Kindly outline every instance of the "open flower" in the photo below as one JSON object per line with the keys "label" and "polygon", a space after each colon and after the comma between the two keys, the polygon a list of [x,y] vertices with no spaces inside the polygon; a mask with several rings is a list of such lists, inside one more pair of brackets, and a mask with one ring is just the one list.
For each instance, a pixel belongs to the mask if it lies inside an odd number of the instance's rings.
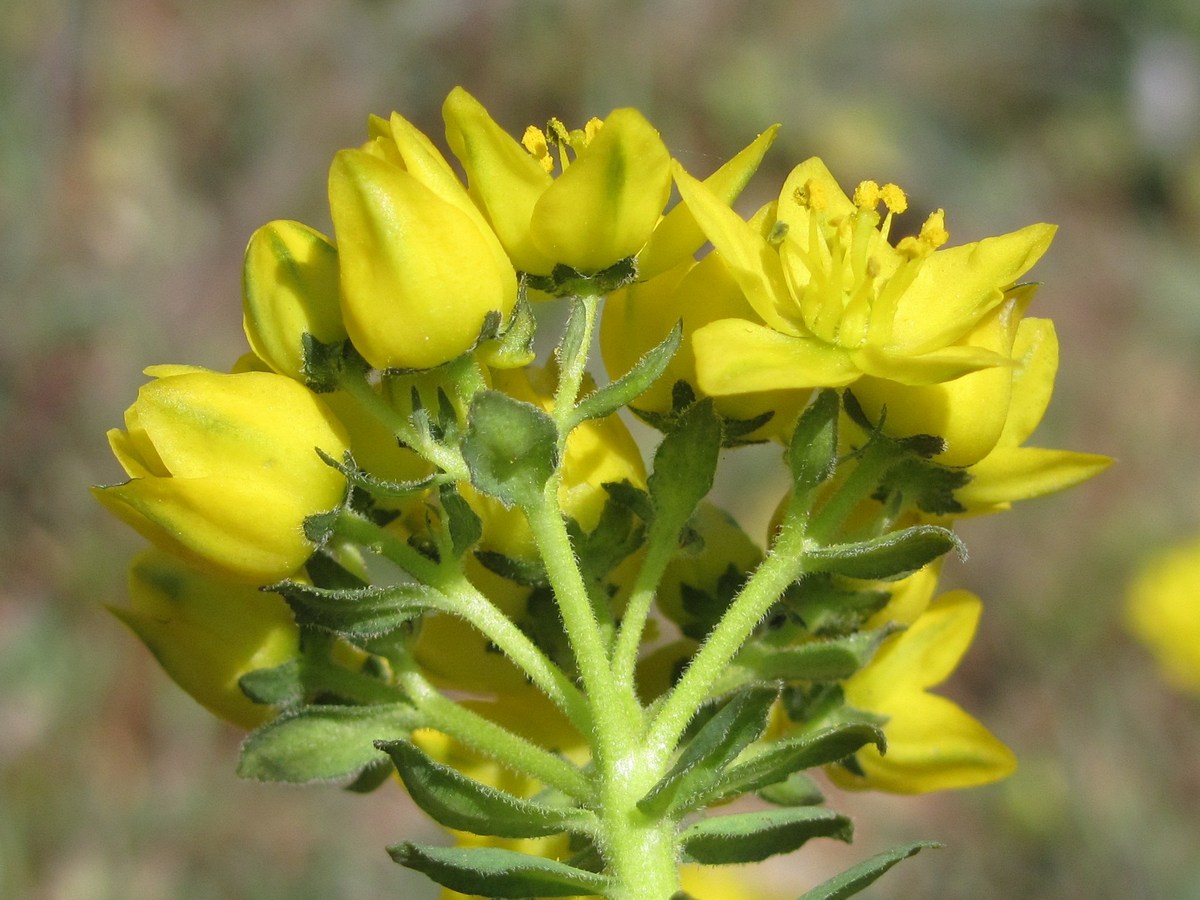
{"label": "open flower", "polygon": [[[918,793],[986,784],[1008,776],[1016,768],[1013,753],[976,720],[951,701],[926,691],[944,681],[954,670],[972,641],[982,608],[976,596],[957,589],[935,599],[908,629],[887,639],[871,662],[842,684],[847,705],[885,717],[886,755],[869,746],[856,754],[864,776],[855,775],[843,767],[830,767],[830,776],[843,787],[873,788],[898,793]],[[932,590],[933,580],[926,582]]]}
{"label": "open flower", "polygon": [[929,217],[918,235],[890,244],[892,218],[908,206],[903,192],[895,186],[864,182],[848,199],[820,160],[813,158],[795,168],[784,185],[768,228],[757,228],[744,221],[678,166],[674,175],[684,201],[728,266],[759,319],[718,320],[700,329],[693,338],[701,389],[711,395],[849,385],[865,374],[909,385],[933,384],[1008,362],[1003,353],[959,342],[1004,300],[1004,291],[1035,263],[1053,239],[1053,225],[1033,225],[1010,234],[943,250],[948,237],[940,210]]}
{"label": "open flower", "polygon": [[188,366],[157,366],[145,371],[156,380],[144,385],[125,416],[126,429],[108,432],[113,452],[131,479],[121,484],[92,489],[102,504],[160,547],[197,564],[240,579],[261,584],[281,580],[302,566],[314,549],[303,530],[305,517],[337,507],[345,492],[345,477],[319,459],[317,448],[338,459],[349,446],[343,426],[313,393],[288,377],[262,371],[225,374]]}
{"label": "open flower", "polygon": [[159,550],[146,550],[134,560],[129,573],[130,608],[111,608],[112,612],[144,642],[169,676],[194,699],[217,716],[249,730],[261,724],[273,713],[270,707],[253,703],[238,687],[239,678],[253,670],[278,666],[299,656],[299,630],[285,601],[277,594],[263,592],[254,587],[197,570]]}

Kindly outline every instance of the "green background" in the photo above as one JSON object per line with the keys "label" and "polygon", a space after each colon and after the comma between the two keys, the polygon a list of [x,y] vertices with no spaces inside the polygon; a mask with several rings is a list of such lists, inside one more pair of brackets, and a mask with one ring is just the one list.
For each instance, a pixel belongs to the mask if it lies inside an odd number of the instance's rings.
{"label": "green background", "polygon": [[[955,244],[1043,220],[1061,224],[1054,248],[1033,274],[1045,283],[1031,313],[1055,319],[1063,348],[1059,389],[1037,444],[1114,454],[1119,465],[1081,489],[961,526],[972,556],[947,577],[982,594],[987,608],[978,639],[960,673],[945,688],[1015,748],[1023,766],[1007,784],[918,798],[831,794],[833,805],[856,813],[859,839],[853,848],[815,846],[764,870],[762,896],[790,897],[841,867],[891,843],[930,837],[950,845],[903,864],[866,894],[875,898],[1200,898],[1200,699],[1171,693],[1120,624],[1124,588],[1140,559],[1200,529],[1200,38],[1200,7],[1191,0],[856,0],[849,2],[386,0],[212,0],[9,0],[0,7],[0,897],[24,898],[376,898],[436,894],[387,860],[384,843],[431,836],[398,788],[368,796],[240,783],[233,774],[239,736],[192,705],[102,606],[124,603],[124,565],[140,541],[91,502],[85,486],[120,477],[104,443],[152,362],[188,362],[224,369],[241,353],[239,267],[247,235],[268,218],[297,218],[326,229],[325,170],[335,149],[362,141],[367,113],[399,110],[438,137],[440,99],[463,83],[514,133],[553,114],[576,126],[621,104],[641,107],[686,167],[704,175],[770,123],[783,122],[782,135],[740,208],[751,211],[798,161],[818,153],[848,186],[870,176],[908,189],[915,228],[926,211],[945,206]],[[759,528],[775,499],[751,456],[722,485],[749,527]]]}

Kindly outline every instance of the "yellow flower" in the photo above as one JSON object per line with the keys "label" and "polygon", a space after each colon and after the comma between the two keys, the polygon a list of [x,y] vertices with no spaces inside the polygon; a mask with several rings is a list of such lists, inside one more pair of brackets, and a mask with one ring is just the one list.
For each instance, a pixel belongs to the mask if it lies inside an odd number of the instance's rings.
{"label": "yellow flower", "polygon": [[[907,208],[907,201],[899,187],[863,182],[850,200],[819,159],[813,158],[797,167],[785,182],[769,229],[759,229],[741,219],[701,184],[676,167],[675,175],[682,197],[727,265],[762,322],[735,318],[710,323],[697,331],[694,341],[700,387],[710,395],[849,385],[865,373],[909,385],[932,384],[1008,362],[1005,356],[983,347],[957,343],[1004,300],[1004,291],[1035,263],[1051,242],[1054,226],[1034,225],[1013,233],[950,249],[940,249],[948,239],[941,210],[930,216],[918,235],[890,244],[891,217]],[[880,203],[888,210],[883,218],[877,210]]]}
{"label": "yellow flower", "polygon": [[351,340],[366,360],[380,369],[429,369],[447,362],[473,348],[490,313],[506,318],[516,303],[516,276],[501,246],[444,159],[428,138],[395,113],[389,123],[371,119],[373,138],[360,150],[342,150],[335,156],[329,178],[329,197],[339,257],[342,315]]}
{"label": "yellow flower", "polygon": [[339,276],[337,250],[324,236],[305,225],[292,221],[273,221],[255,231],[247,245],[243,273],[243,326],[252,351],[274,371],[304,382],[302,337],[306,332],[325,344],[339,343],[347,337],[339,306]]}
{"label": "yellow flower", "polygon": [[286,603],[279,595],[262,592],[251,586],[202,573],[159,550],[146,550],[134,560],[129,575],[131,607],[110,610],[146,644],[168,675],[194,699],[218,717],[250,730],[272,716],[272,708],[250,702],[237,685],[240,677],[250,671],[277,666],[299,656],[299,630]]}
{"label": "yellow flower", "polygon": [[1200,540],[1193,539],[1157,555],[1143,567],[1129,587],[1125,618],[1129,628],[1153,653],[1166,680],[1176,687],[1200,694]]}
{"label": "yellow flower", "polygon": [[131,480],[121,484],[92,489],[101,503],[155,544],[191,562],[243,580],[264,584],[282,579],[302,566],[314,548],[302,531],[305,517],[337,507],[345,491],[344,477],[319,459],[317,448],[339,459],[349,445],[345,430],[318,398],[297,382],[275,373],[251,372],[224,374],[188,366],[157,366],[145,371],[156,380],[144,385],[125,415],[126,429],[109,431],[110,446]]}
{"label": "yellow flower", "polygon": [[1016,764],[1013,753],[982,725],[949,699],[926,692],[946,679],[957,666],[973,638],[982,607],[978,597],[957,589],[935,599],[907,630],[887,639],[869,664],[842,684],[847,705],[886,717],[887,754],[880,754],[872,746],[859,751],[856,757],[865,775],[859,776],[842,767],[830,767],[830,775],[841,787],[872,788],[898,793],[917,793],[987,784],[1012,774]]}
{"label": "yellow flower", "polygon": [[[490,116],[484,107],[461,87],[453,89],[442,107],[449,147],[466,169],[471,195],[485,213],[517,269],[531,274],[548,275],[558,263],[584,273],[595,273],[637,253],[646,244],[669,197],[671,183],[669,154],[656,131],[636,109],[617,109],[601,123],[594,119],[584,131],[569,132],[557,122],[549,135],[532,128],[522,145],[512,138]],[[552,144],[558,149],[561,173],[555,179]]]}

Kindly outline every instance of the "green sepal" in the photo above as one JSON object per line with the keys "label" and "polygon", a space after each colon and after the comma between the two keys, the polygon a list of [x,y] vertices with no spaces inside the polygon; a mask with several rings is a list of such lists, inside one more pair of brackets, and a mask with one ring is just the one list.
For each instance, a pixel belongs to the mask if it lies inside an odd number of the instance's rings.
{"label": "green sepal", "polygon": [[929,525],[918,525],[895,531],[864,541],[809,548],[806,552],[810,570],[824,572],[866,580],[897,580],[913,573],[952,550],[965,559],[965,547],[953,532],[941,526]]}
{"label": "green sepal", "polygon": [[839,638],[813,640],[794,646],[776,649],[760,642],[748,643],[735,658],[733,665],[746,671],[756,680],[781,679],[789,681],[823,682],[843,680],[858,671],[872,659],[881,642],[897,630],[892,624],[880,628],[858,632]]}
{"label": "green sepal", "polygon": [[494,369],[511,369],[527,366],[535,360],[534,340],[536,335],[537,322],[527,297],[524,281],[520,283],[517,302],[506,325],[495,340],[480,345],[480,356],[485,364]]}
{"label": "green sepal", "polygon": [[583,532],[575,520],[568,521],[568,529],[586,579],[598,582],[625,559],[644,545],[645,527],[628,505],[608,494],[597,524],[591,532]]}
{"label": "green sepal", "polygon": [[355,779],[344,786],[344,790],[352,793],[365,794],[372,792],[388,782],[393,771],[393,765],[387,759],[380,759],[370,763],[363,768]]}
{"label": "green sepal", "polygon": [[335,509],[309,515],[303,520],[302,529],[306,539],[318,549],[324,546],[333,536],[337,522],[344,509],[340,507]]}
{"label": "green sepal", "polygon": [[633,281],[637,273],[635,257],[627,257],[598,272],[586,274],[564,264],[556,264],[549,275],[544,276],[524,274],[523,278],[528,287],[556,297],[572,296],[576,297],[599,296],[607,295]]}
{"label": "green sepal", "polygon": [[866,620],[890,601],[892,595],[886,591],[858,588],[851,582],[843,584],[832,574],[813,572],[806,575],[785,593],[784,605],[799,618],[810,633],[819,636],[837,636],[849,634],[859,629]]}
{"label": "green sepal", "polygon": [[918,841],[893,848],[875,855],[804,893],[798,900],[841,900],[854,896],[877,880],[884,873],[897,863],[916,854],[924,849],[934,849],[942,847],[941,843],[930,841]]}
{"label": "green sepal", "polygon": [[240,777],[263,781],[294,783],[328,782],[355,777],[366,768],[383,758],[372,742],[379,738],[393,740],[408,736],[414,728],[422,727],[425,723],[415,708],[405,703],[359,706],[312,705],[285,712],[250,734],[242,745],[238,771]]}
{"label": "green sepal", "polygon": [[654,507],[647,492],[635,486],[628,479],[617,482],[605,482],[601,485],[611,500],[629,509],[644,522],[648,524],[654,519]]}
{"label": "green sepal", "polygon": [[543,837],[569,830],[591,830],[595,816],[587,811],[571,808],[556,808],[510,794],[467,777],[457,770],[436,761],[409,740],[376,741],[375,746],[390,756],[411,797],[422,810],[445,827],[477,834],[511,838]]}
{"label": "green sepal", "polygon": [[751,685],[733,695],[696,733],[667,774],[637,803],[638,808],[649,816],[658,817],[664,815],[678,817],[698,807],[711,786],[739,753],[762,735],[766,728],[769,712],[779,693],[778,685]]}
{"label": "green sepal", "polygon": [[327,393],[337,390],[349,373],[353,377],[362,377],[369,367],[349,340],[333,343],[324,343],[306,331],[301,337],[303,359],[302,370],[306,386],[315,393]]}
{"label": "green sepal", "polygon": [[824,796],[814,780],[803,772],[792,772],[785,780],[761,788],[756,793],[762,800],[776,806],[792,807],[799,806],[813,806],[823,802]]}
{"label": "green sepal", "polygon": [[678,322],[666,338],[640,358],[631,369],[619,378],[585,396],[577,405],[571,421],[575,424],[590,419],[604,417],[629,404],[632,400],[645,392],[663,373],[678,349],[682,338],[682,324]]}
{"label": "green sepal", "polygon": [[776,742],[752,758],[727,769],[701,799],[702,804],[709,805],[727,800],[786,781],[792,774],[803,770],[836,762],[850,756],[869,743],[875,744],[882,752],[887,745],[882,729],[874,725],[861,723],[845,723],[824,728],[812,733]]}
{"label": "green sepal", "polygon": [[475,394],[470,407],[467,430],[462,443],[462,453],[470,471],[472,484],[479,490],[498,499],[506,506],[530,507],[540,500],[546,483],[558,466],[558,431],[553,419],[539,408],[494,390],[485,390]]}
{"label": "green sepal", "polygon": [[440,885],[462,893],[492,898],[563,897],[578,895],[605,895],[609,886],[609,878],[552,860],[500,848],[484,847],[433,847],[404,842],[387,848],[394,862],[422,873]]}
{"label": "green sepal", "polygon": [[794,489],[798,494],[806,494],[828,479],[833,473],[837,462],[838,436],[837,424],[840,406],[837,392],[830,389],[821,391],[800,417],[788,445],[787,460],[791,472]]}
{"label": "green sepal", "polygon": [[528,587],[537,587],[548,584],[544,563],[537,558],[510,557],[495,551],[479,549],[475,551],[475,557],[486,569],[514,583]]}
{"label": "green sepal", "polygon": [[791,807],[715,817],[704,819],[684,830],[680,836],[683,860],[708,865],[722,865],[759,862],[772,856],[792,852],[812,838],[829,837],[849,843],[853,834],[852,822],[846,817],[824,807]]}
{"label": "green sepal", "polygon": [[238,680],[239,689],[254,703],[283,707],[295,705],[304,699],[303,669],[300,660],[292,659],[278,666],[253,670],[242,675]]}
{"label": "green sepal", "polygon": [[648,479],[648,490],[654,512],[650,532],[651,545],[661,541],[675,541],[700,502],[711,491],[720,452],[722,436],[721,421],[714,409],[711,399],[706,398],[691,405],[676,418],[655,452],[653,470]]}
{"label": "green sepal", "polygon": [[348,482],[378,500],[403,500],[425,491],[436,483],[438,477],[433,475],[426,478],[412,481],[396,482],[381,479],[362,469],[356,462],[350,450],[346,450],[340,462],[317,447],[316,452],[325,463],[340,472]]}
{"label": "green sepal", "polygon": [[482,520],[452,484],[443,484],[439,491],[439,499],[446,518],[446,527],[450,540],[452,553],[456,559],[461,557],[481,539],[483,531]]}
{"label": "green sepal", "polygon": [[571,305],[567,320],[559,343],[554,352],[559,372],[566,369],[582,356],[586,356],[590,349],[585,344],[588,337],[588,305],[586,301],[577,296]]}
{"label": "green sepal", "polygon": [[292,609],[297,623],[341,635],[353,640],[365,640],[394,632],[433,607],[434,590],[426,586],[414,583],[383,586],[374,585],[358,588],[321,588],[299,582],[287,581],[264,588],[282,596]]}
{"label": "green sepal", "polygon": [[[678,380],[672,386],[672,410],[664,413],[629,406],[630,412],[651,427],[665,434],[673,430],[681,414],[693,405],[697,399],[696,390],[685,380]],[[721,430],[721,448],[730,448],[758,442],[745,440],[746,436],[756,431],[772,419],[776,413],[772,411],[768,411],[749,419],[737,419],[720,416]]]}
{"label": "green sepal", "polygon": [[967,469],[947,467],[918,454],[906,456],[891,467],[883,478],[875,497],[886,504],[900,505],[912,504],[922,511],[934,515],[953,515],[965,512],[966,508],[955,498],[954,492],[963,487],[972,479]]}

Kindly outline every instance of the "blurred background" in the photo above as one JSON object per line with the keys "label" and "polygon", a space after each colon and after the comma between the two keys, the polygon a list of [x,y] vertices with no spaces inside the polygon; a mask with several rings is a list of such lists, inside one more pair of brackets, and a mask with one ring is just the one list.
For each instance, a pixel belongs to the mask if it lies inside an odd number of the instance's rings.
{"label": "blurred background", "polygon": [[[797,161],[819,153],[846,185],[871,176],[909,190],[915,228],[928,210],[945,206],[955,244],[1046,220],[1062,226],[1053,249],[1033,274],[1045,284],[1031,313],[1056,320],[1063,351],[1057,395],[1036,444],[1113,454],[1120,463],[1083,488],[961,526],[972,556],[947,577],[983,595],[986,617],[965,666],[945,689],[1014,747],[1023,765],[1011,781],[984,789],[914,798],[832,794],[831,803],[858,816],[858,842],[851,848],[812,846],[764,873],[763,896],[792,897],[842,866],[898,841],[937,837],[949,846],[902,864],[864,895],[873,898],[1200,898],[1200,698],[1173,693],[1120,623],[1125,584],[1148,553],[1200,530],[1200,5],[1191,0],[859,0],[847,3],[770,0],[399,0],[210,0],[9,0],[0,5],[0,800],[0,898],[425,898],[436,892],[390,862],[382,847],[403,837],[431,838],[398,788],[359,798],[332,788],[293,789],[239,782],[233,773],[240,736],[190,703],[102,606],[124,603],[124,567],[141,540],[101,512],[85,488],[121,475],[104,442],[153,362],[185,362],[226,369],[241,352],[239,266],[250,231],[271,218],[298,218],[328,231],[324,176],[333,151],[363,140],[367,113],[399,110],[440,139],[439,103],[454,84],[467,86],[511,132],[555,114],[575,126],[618,105],[640,106],[691,171],[706,174],[770,123],[784,123],[780,138],[740,208],[752,211]],[[774,503],[744,468],[732,482],[748,526],[766,517],[752,502]]]}

